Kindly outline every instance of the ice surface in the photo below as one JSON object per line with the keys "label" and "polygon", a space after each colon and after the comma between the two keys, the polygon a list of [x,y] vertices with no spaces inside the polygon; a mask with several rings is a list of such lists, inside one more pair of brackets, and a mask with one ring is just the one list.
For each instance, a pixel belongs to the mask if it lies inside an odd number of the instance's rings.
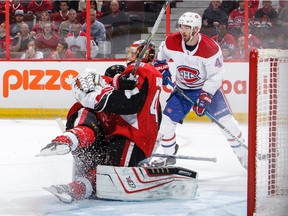
{"label": "ice surface", "polygon": [[[153,215],[194,216],[246,216],[246,171],[242,168],[217,125],[210,123],[185,123],[177,127],[177,139],[180,146],[178,154],[185,155],[212,157],[217,157],[217,163],[187,160],[178,160],[176,165],[191,169],[199,173],[199,183],[198,196],[192,200],[168,200],[144,202],[128,202],[93,200],[84,200],[69,204],[62,203],[55,197],[41,187],[70,182],[72,175],[72,155],[43,157],[34,157],[38,152],[56,136],[62,134],[55,120],[9,120],[1,119],[0,124],[1,129],[0,144],[0,216],[7,216],[79,216],[101,215],[149,216]],[[247,124],[240,124],[243,134],[247,136]]]}

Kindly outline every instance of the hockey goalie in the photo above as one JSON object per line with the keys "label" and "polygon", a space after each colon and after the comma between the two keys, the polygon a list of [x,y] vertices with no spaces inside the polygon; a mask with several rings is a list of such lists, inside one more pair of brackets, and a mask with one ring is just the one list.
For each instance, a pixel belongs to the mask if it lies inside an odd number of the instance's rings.
{"label": "hockey goalie", "polygon": [[[127,55],[127,68],[122,65],[114,65],[108,68],[103,78],[96,69],[86,69],[78,75],[72,85],[75,97],[77,101],[68,112],[65,132],[51,141],[48,145],[41,150],[38,156],[61,155],[72,153],[74,161],[73,181],[67,184],[55,185],[44,188],[62,201],[67,203],[86,198],[95,198],[119,200],[139,200],[173,198],[193,198],[197,190],[197,173],[187,169],[176,167],[155,168],[139,166],[140,162],[150,157],[154,148],[162,116],[159,98],[162,86],[162,74],[151,65],[155,55],[155,44],[151,43],[146,46],[146,41],[140,40],[132,44]],[[134,75],[131,74],[135,67],[135,61],[143,49],[147,49]]]}

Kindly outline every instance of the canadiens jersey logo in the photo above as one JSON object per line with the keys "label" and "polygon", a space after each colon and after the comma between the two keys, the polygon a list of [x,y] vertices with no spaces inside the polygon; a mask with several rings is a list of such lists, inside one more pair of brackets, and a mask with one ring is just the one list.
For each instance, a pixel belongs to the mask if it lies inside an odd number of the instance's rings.
{"label": "canadiens jersey logo", "polygon": [[199,74],[199,70],[195,69],[196,68],[191,68],[184,65],[182,65],[177,67],[178,73],[179,73],[181,78],[186,82],[193,83],[198,81],[199,80],[200,80]]}

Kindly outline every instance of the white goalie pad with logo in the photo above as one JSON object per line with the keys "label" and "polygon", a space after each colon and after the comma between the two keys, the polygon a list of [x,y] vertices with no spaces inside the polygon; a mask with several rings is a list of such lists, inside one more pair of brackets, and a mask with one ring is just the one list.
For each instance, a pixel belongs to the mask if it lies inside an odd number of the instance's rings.
{"label": "white goalie pad with logo", "polygon": [[106,199],[128,201],[142,201],[149,200],[174,199],[193,199],[196,194],[198,186],[197,182],[198,180],[198,176],[197,172],[187,169],[179,167],[165,167],[161,168],[143,167],[119,167],[99,165],[97,166],[96,183],[96,197],[102,199]]}

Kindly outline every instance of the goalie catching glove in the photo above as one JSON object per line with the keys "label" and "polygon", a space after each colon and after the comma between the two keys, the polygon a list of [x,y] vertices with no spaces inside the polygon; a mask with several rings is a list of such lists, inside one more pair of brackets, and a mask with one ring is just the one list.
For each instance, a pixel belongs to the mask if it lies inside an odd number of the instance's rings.
{"label": "goalie catching glove", "polygon": [[193,109],[196,114],[201,117],[202,116],[205,114],[205,111],[211,103],[212,102],[212,98],[213,96],[209,93],[203,90],[202,90],[198,99],[197,98],[197,102],[193,105]]}
{"label": "goalie catching glove", "polygon": [[83,105],[84,107],[92,109],[96,109],[96,111],[100,111],[104,109],[107,102],[107,100],[114,89],[112,86],[107,86],[105,82],[101,77],[99,73],[92,69],[85,69],[83,72],[79,73],[79,74],[76,78],[74,83],[72,83],[72,87],[74,94],[75,99]]}
{"label": "goalie catching glove", "polygon": [[160,72],[161,72],[163,81],[162,80],[162,85],[168,85],[168,81],[166,80],[172,80],[172,76],[169,70],[169,66],[166,61],[167,60],[156,60],[153,64],[154,67]]}

